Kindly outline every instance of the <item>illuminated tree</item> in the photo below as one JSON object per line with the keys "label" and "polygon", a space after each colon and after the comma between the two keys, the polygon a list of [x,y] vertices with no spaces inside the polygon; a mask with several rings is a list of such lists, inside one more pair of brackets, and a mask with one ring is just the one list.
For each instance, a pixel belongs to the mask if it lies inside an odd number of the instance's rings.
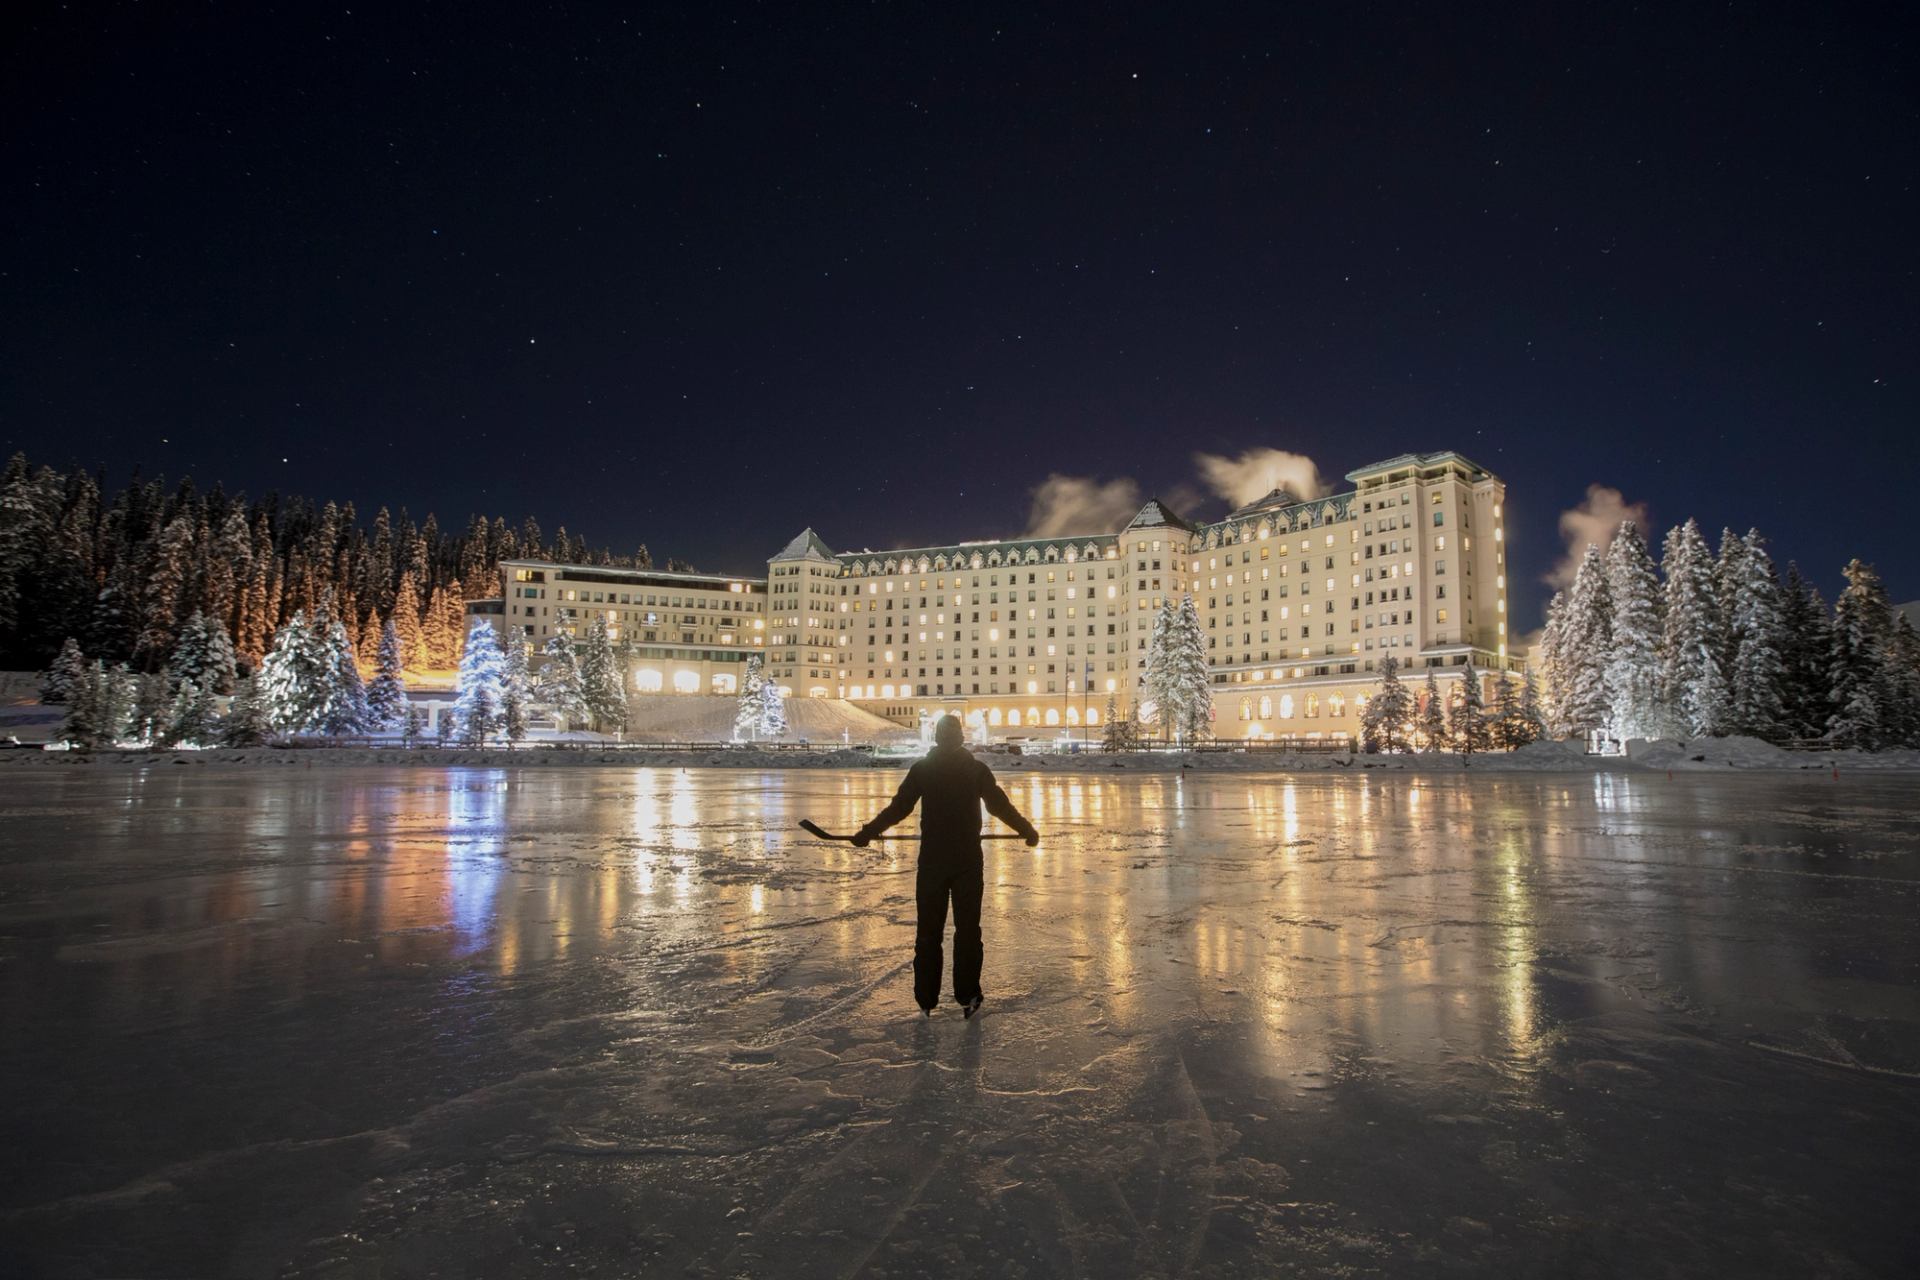
{"label": "illuminated tree", "polygon": [[1448,733],[1453,748],[1464,757],[1491,749],[1493,744],[1491,727],[1486,713],[1480,675],[1469,661],[1463,672],[1459,692],[1449,711]]}
{"label": "illuminated tree", "polygon": [[1430,753],[1444,750],[1449,746],[1446,712],[1437,684],[1434,672],[1430,668],[1426,676],[1424,693],[1418,717],[1420,731],[1425,740],[1425,750]]}
{"label": "illuminated tree", "polygon": [[1570,733],[1585,733],[1604,728],[1609,720],[1607,665],[1613,646],[1613,610],[1606,566],[1597,546],[1589,543],[1569,594],[1563,625],[1562,649],[1565,666],[1563,715]]}
{"label": "illuminated tree", "polygon": [[256,692],[269,725],[275,732],[299,734],[321,731],[325,720],[334,667],[333,655],[324,635],[317,633],[302,609],[279,628],[255,678]]}
{"label": "illuminated tree", "polygon": [[1714,705],[1708,674],[1721,632],[1713,563],[1695,522],[1690,519],[1669,533],[1663,547],[1662,566],[1666,576],[1664,620],[1661,648],[1663,698],[1679,733],[1704,734],[1716,731],[1719,708]]}
{"label": "illuminated tree", "polygon": [[1835,601],[1828,701],[1831,708],[1825,736],[1838,745],[1873,750],[1887,745],[1888,646],[1892,638],[1892,610],[1884,586],[1873,568],[1855,558],[1843,570],[1849,584]]}
{"label": "illuminated tree", "polygon": [[1785,735],[1786,638],[1780,586],[1758,529],[1748,531],[1739,564],[1739,580],[1731,589],[1731,627],[1733,636],[1729,728],[1734,732],[1771,738]]}
{"label": "illuminated tree", "polygon": [[1379,690],[1367,703],[1361,717],[1363,744],[1368,752],[1406,751],[1411,749],[1409,738],[1414,709],[1412,695],[1398,676],[1399,662],[1390,654],[1381,660],[1381,685]]}
{"label": "illuminated tree", "polygon": [[518,743],[525,737],[527,726],[527,714],[530,692],[525,642],[518,634],[510,636],[504,647],[501,693],[501,732],[510,743]]}
{"label": "illuminated tree", "polygon": [[224,624],[216,617],[196,610],[181,629],[179,639],[167,664],[166,673],[170,687],[189,680],[210,694],[226,694],[232,690],[236,677],[237,659]]}
{"label": "illuminated tree", "polygon": [[221,738],[224,745],[232,747],[249,747],[263,744],[271,731],[271,725],[259,696],[257,678],[239,681],[221,725]]}
{"label": "illuminated tree", "polygon": [[584,720],[588,714],[582,677],[574,646],[570,638],[562,634],[556,634],[548,638],[543,650],[543,660],[537,674],[534,696],[541,703],[547,706],[564,732],[575,722]]}
{"label": "illuminated tree", "polygon": [[765,679],[763,657],[758,653],[750,653],[748,657],[737,695],[736,710],[732,733],[733,741],[747,741],[757,738],[762,720]]}
{"label": "illuminated tree", "polygon": [[613,649],[604,615],[596,615],[589,626],[580,660],[581,686],[586,712],[598,732],[618,732],[624,729],[627,712],[625,681]]}
{"label": "illuminated tree", "polygon": [[72,636],[64,641],[59,653],[44,675],[39,699],[43,704],[56,705],[68,702],[79,683],[86,675],[86,663],[78,643]]}
{"label": "illuminated tree", "polygon": [[1665,719],[1662,704],[1659,653],[1661,633],[1661,596],[1657,568],[1634,521],[1622,522],[1606,555],[1606,570],[1612,614],[1611,646],[1602,667],[1609,722],[1614,734],[1622,739],[1658,737],[1663,731]]}
{"label": "illuminated tree", "polygon": [[378,731],[399,728],[404,722],[408,709],[408,701],[402,674],[401,644],[396,625],[390,617],[381,627],[376,660],[376,676],[367,689],[368,728]]}
{"label": "illuminated tree", "polygon": [[469,630],[460,664],[454,713],[460,740],[467,745],[480,745],[499,731],[503,694],[504,659],[492,625],[476,617]]}

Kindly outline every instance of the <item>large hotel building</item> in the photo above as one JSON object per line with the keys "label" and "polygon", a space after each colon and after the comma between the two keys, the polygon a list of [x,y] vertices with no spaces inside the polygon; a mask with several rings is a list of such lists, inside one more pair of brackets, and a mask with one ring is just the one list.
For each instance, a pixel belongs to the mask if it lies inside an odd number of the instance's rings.
{"label": "large hotel building", "polygon": [[580,635],[598,613],[630,655],[630,690],[639,694],[735,693],[749,653],[762,653],[768,674],[792,697],[843,698],[905,726],[950,710],[994,737],[1042,737],[1101,726],[1111,703],[1122,710],[1138,699],[1154,617],[1164,600],[1192,593],[1204,627],[1214,689],[1215,737],[1354,736],[1382,659],[1391,655],[1417,680],[1430,669],[1451,682],[1469,662],[1487,673],[1519,668],[1509,649],[1503,482],[1456,452],[1402,455],[1348,473],[1351,490],[1307,501],[1278,489],[1212,523],[1192,524],[1157,500],[1149,500],[1123,529],[1052,538],[969,541],[923,548],[837,552],[809,528],[770,558],[765,578],[513,561],[501,564],[503,600],[478,605],[534,648],[554,634]]}

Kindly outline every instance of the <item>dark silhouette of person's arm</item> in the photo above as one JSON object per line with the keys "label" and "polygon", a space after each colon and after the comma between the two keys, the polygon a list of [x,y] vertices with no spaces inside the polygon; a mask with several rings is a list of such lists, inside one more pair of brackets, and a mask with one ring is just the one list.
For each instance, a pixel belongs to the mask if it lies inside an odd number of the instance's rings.
{"label": "dark silhouette of person's arm", "polygon": [[921,797],[922,791],[919,765],[909,769],[894,798],[886,807],[855,834],[852,843],[863,848],[873,839],[909,816]]}
{"label": "dark silhouette of person's arm", "polygon": [[994,778],[990,768],[981,765],[981,796],[990,814],[1004,822],[1022,836],[1030,847],[1038,845],[1040,837],[1038,831],[1026,817],[1022,815]]}

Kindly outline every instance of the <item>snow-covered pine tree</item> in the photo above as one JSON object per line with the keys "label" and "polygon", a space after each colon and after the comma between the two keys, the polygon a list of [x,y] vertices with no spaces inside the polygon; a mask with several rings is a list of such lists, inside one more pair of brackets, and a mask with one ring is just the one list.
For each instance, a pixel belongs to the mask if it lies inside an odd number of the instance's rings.
{"label": "snow-covered pine tree", "polygon": [[1512,738],[1511,745],[1517,748],[1545,737],[1548,731],[1545,712],[1542,706],[1538,679],[1530,666],[1526,671],[1522,688],[1520,720],[1516,724],[1517,735]]}
{"label": "snow-covered pine tree", "polygon": [[498,733],[503,699],[504,658],[492,626],[477,617],[472,623],[465,645],[458,675],[457,694],[454,710],[460,741],[467,745],[480,745]]}
{"label": "snow-covered pine tree", "polygon": [[1544,673],[1545,690],[1543,711],[1548,732],[1555,738],[1565,738],[1572,732],[1565,711],[1569,701],[1569,681],[1570,667],[1567,649],[1567,623],[1568,603],[1566,592],[1555,592],[1549,602],[1537,659]]}
{"label": "snow-covered pine tree", "polygon": [[324,636],[316,634],[304,611],[297,609],[292,618],[278,629],[254,679],[254,693],[273,732],[295,734],[320,731],[332,682],[333,660]]}
{"label": "snow-covered pine tree", "polygon": [[379,651],[385,627],[377,612],[369,612],[362,625],[355,642],[356,659],[363,671],[377,673],[379,668]]}
{"label": "snow-covered pine tree", "polygon": [[1790,563],[1781,594],[1784,645],[1783,714],[1790,738],[1813,739],[1825,736],[1832,648],[1832,626],[1829,611],[1818,591],[1802,576],[1796,564]]}
{"label": "snow-covered pine tree", "polygon": [[530,692],[525,639],[518,635],[512,635],[503,647],[503,660],[500,726],[501,734],[511,743],[519,743],[526,736]]}
{"label": "snow-covered pine tree", "polygon": [[364,732],[370,719],[365,687],[360,675],[353,646],[343,623],[336,618],[329,622],[325,637],[329,664],[326,685],[326,700],[321,713],[321,728],[326,734],[339,736]]}
{"label": "snow-covered pine tree", "polygon": [[39,700],[46,705],[57,705],[67,703],[88,669],[76,638],[67,637],[55,659],[43,676]]}
{"label": "snow-covered pine tree", "polygon": [[1904,614],[1897,613],[1887,646],[1889,701],[1886,718],[1890,746],[1920,747],[1920,636]]}
{"label": "snow-covered pine tree", "polygon": [[543,648],[543,661],[538,671],[535,692],[536,700],[548,707],[562,732],[584,720],[588,714],[580,667],[572,640],[564,634],[556,634],[549,637]]}
{"label": "snow-covered pine tree", "polygon": [[1110,692],[1107,697],[1103,719],[1102,752],[1116,752],[1124,749],[1124,727],[1118,716],[1117,700],[1115,695]]}
{"label": "snow-covered pine tree", "polygon": [[221,742],[233,748],[263,745],[272,729],[259,695],[259,678],[255,677],[239,681],[221,725]]}
{"label": "snow-covered pine tree", "polygon": [[1564,650],[1567,667],[1566,716],[1569,731],[1578,735],[1606,728],[1610,715],[1606,671],[1613,648],[1613,608],[1606,564],[1597,545],[1588,544],[1570,592],[1565,621]]}
{"label": "snow-covered pine tree", "polygon": [[625,681],[614,652],[603,615],[596,615],[590,624],[580,657],[581,686],[586,712],[597,731],[604,733],[624,731],[627,712]]}
{"label": "snow-covered pine tree", "polygon": [[128,676],[132,683],[133,713],[129,736],[139,742],[157,746],[166,735],[172,698],[168,680],[163,673],[136,673]]}
{"label": "snow-covered pine tree", "polygon": [[1660,586],[1656,566],[1634,521],[1623,521],[1606,554],[1606,569],[1612,615],[1611,646],[1603,668],[1610,726],[1619,739],[1658,737],[1664,730],[1665,718],[1661,709],[1659,646],[1662,632]]}
{"label": "snow-covered pine tree", "polygon": [[1502,673],[1495,686],[1495,697],[1489,716],[1489,731],[1493,746],[1509,752],[1519,745],[1521,705],[1519,683],[1508,673]]}
{"label": "snow-covered pine tree", "polygon": [[1879,750],[1887,741],[1888,647],[1892,631],[1892,610],[1885,589],[1875,570],[1856,558],[1843,571],[1848,584],[1835,601],[1831,657],[1827,738],[1838,745],[1866,750]]}
{"label": "snow-covered pine tree", "polygon": [[1450,712],[1448,730],[1454,750],[1469,758],[1473,753],[1489,751],[1492,746],[1492,734],[1485,706],[1480,676],[1470,660],[1463,671],[1459,694]]}
{"label": "snow-covered pine tree", "polygon": [[1731,588],[1732,665],[1729,674],[1731,708],[1728,721],[1729,731],[1769,739],[1793,736],[1786,723],[1784,692],[1787,676],[1786,643],[1780,586],[1760,532],[1755,528],[1746,535],[1737,563],[1738,580]]}
{"label": "snow-covered pine tree", "polygon": [[407,747],[417,746],[425,735],[428,718],[426,709],[416,704],[409,703],[406,710],[402,731],[403,745]]}
{"label": "snow-covered pine tree", "polygon": [[1205,636],[1193,597],[1186,593],[1173,617],[1169,643],[1170,685],[1176,698],[1175,729],[1180,740],[1188,746],[1206,738],[1211,723],[1211,682],[1205,652]]}
{"label": "snow-covered pine tree", "polygon": [[1714,577],[1714,563],[1696,523],[1691,519],[1669,532],[1663,546],[1662,566],[1666,574],[1661,652],[1663,699],[1673,719],[1675,731],[1684,734],[1716,733],[1715,710],[1709,699],[1707,668],[1722,635]]}
{"label": "snow-covered pine tree", "polygon": [[119,663],[106,670],[101,682],[96,714],[101,735],[100,745],[107,746],[138,737],[136,719],[142,686],[141,676],[124,663]]}
{"label": "snow-covered pine tree", "polygon": [[[1732,716],[1732,678],[1737,641],[1734,616],[1736,598],[1744,579],[1746,544],[1730,527],[1723,526],[1717,555],[1714,564],[1714,580],[1716,615],[1720,627],[1719,642],[1713,652],[1720,661],[1729,692],[1727,700],[1727,715]],[[1719,731],[1731,731],[1724,724]]]}
{"label": "snow-covered pine tree", "polygon": [[209,694],[224,695],[232,689],[237,674],[237,658],[224,625],[218,618],[196,610],[181,628],[178,641],[166,666],[166,674],[170,688],[189,680]]}
{"label": "snow-covered pine tree", "polygon": [[780,686],[770,678],[763,681],[760,694],[761,710],[757,733],[759,737],[771,740],[783,737],[788,732],[789,726],[784,707],[784,702]]}
{"label": "snow-covered pine tree", "polygon": [[402,647],[395,622],[390,618],[382,625],[376,660],[376,676],[367,689],[368,729],[375,732],[396,730],[404,724],[408,706],[402,671]]}
{"label": "snow-covered pine tree", "polygon": [[216,715],[214,695],[190,679],[182,679],[175,690],[163,733],[155,737],[156,745],[165,746],[180,745],[199,746],[212,744],[216,737]]}
{"label": "snow-covered pine tree", "polygon": [[1429,669],[1426,676],[1418,720],[1419,727],[1425,743],[1424,750],[1429,753],[1437,753],[1449,747],[1446,709],[1438,687],[1434,671]]}
{"label": "snow-covered pine tree", "polygon": [[142,662],[156,670],[163,664],[176,643],[180,609],[187,592],[193,558],[194,522],[183,513],[174,517],[164,528],[156,542],[143,590],[143,628],[137,645]]}
{"label": "snow-covered pine tree", "polygon": [[1172,655],[1173,637],[1176,624],[1176,607],[1171,597],[1166,597],[1155,617],[1149,640],[1143,681],[1145,692],[1153,704],[1154,718],[1163,738],[1170,738],[1176,733],[1179,720],[1179,694]]}
{"label": "snow-covered pine tree", "polygon": [[1362,715],[1363,744],[1369,752],[1386,752],[1410,750],[1409,734],[1413,709],[1413,700],[1405,685],[1398,678],[1398,662],[1390,653],[1380,661],[1381,685],[1379,690],[1367,703]]}
{"label": "snow-covered pine tree", "polygon": [[100,699],[102,686],[106,678],[104,664],[96,660],[82,670],[72,682],[67,694],[61,733],[62,740],[76,747],[90,747],[98,745],[100,730]]}
{"label": "snow-covered pine tree", "polygon": [[465,602],[461,580],[455,577],[441,594],[441,607],[444,613],[443,632],[451,641],[451,646],[446,654],[447,666],[456,669],[463,654],[466,631]]}
{"label": "snow-covered pine tree", "polygon": [[750,741],[757,737],[762,713],[762,687],[765,682],[762,655],[752,652],[747,658],[745,669],[738,692],[732,735],[734,741]]}
{"label": "snow-covered pine tree", "polygon": [[400,578],[389,620],[394,625],[400,642],[402,667],[420,669],[427,667],[421,615],[422,611],[417,584],[411,572],[406,572]]}

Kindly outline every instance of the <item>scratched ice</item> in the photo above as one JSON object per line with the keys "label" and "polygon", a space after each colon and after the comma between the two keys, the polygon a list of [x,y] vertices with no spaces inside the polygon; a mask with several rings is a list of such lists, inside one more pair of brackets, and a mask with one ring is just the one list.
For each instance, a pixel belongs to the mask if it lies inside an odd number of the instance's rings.
{"label": "scratched ice", "polygon": [[1920,823],[1911,781],[1767,776],[1030,776],[1010,783],[1047,840],[990,848],[985,898],[988,1002],[981,1017],[917,1017],[908,984],[913,846],[860,851],[801,838],[799,817],[844,827],[878,807],[888,772],[262,770],[159,767],[14,772],[0,795],[0,1272],[8,1275],[693,1276],[1898,1275],[1920,1247],[1911,1200],[1920,1124]]}

